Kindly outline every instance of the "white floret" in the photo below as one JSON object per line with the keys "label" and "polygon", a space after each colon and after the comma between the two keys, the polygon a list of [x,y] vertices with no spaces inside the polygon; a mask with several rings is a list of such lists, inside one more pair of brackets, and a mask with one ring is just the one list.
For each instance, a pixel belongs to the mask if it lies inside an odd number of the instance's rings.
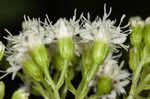
{"label": "white floret", "polygon": [[101,40],[105,42],[110,46],[112,50],[116,50],[118,48],[122,47],[126,49],[127,51],[128,46],[124,45],[123,43],[126,41],[128,34],[126,34],[126,32],[130,32],[130,30],[123,31],[122,29],[126,28],[129,26],[127,25],[123,27],[120,26],[125,16],[126,15],[123,15],[118,26],[115,26],[116,21],[115,20],[111,21],[110,19],[107,19],[109,16],[112,10],[111,11],[111,7],[109,13],[106,12],[106,4],[104,7],[104,14],[103,18],[101,18],[97,17],[93,22],[90,22],[90,20],[85,18],[86,17],[83,17],[84,25],[83,24],[83,29],[80,34],[81,38],[86,42],[90,40],[95,41],[97,40]]}

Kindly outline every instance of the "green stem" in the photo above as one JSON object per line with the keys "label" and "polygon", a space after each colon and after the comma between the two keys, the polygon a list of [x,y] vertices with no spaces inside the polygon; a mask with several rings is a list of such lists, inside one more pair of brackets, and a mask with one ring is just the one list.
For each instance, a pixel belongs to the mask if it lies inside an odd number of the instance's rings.
{"label": "green stem", "polygon": [[82,99],[87,95],[88,91],[88,86],[91,80],[93,79],[97,72],[99,68],[99,65],[95,64],[93,64],[92,69],[85,78],[84,76],[79,86],[77,92],[78,90],[76,97],[76,99]]}
{"label": "green stem", "polygon": [[43,88],[40,83],[34,80],[33,82],[34,84],[33,88],[37,91],[42,95],[44,99],[49,99],[48,95]]}
{"label": "green stem", "polygon": [[98,99],[98,97],[102,96],[97,93],[93,95],[88,98],[89,99]]}
{"label": "green stem", "polygon": [[143,66],[143,62],[142,60],[134,73],[133,78],[133,79],[130,91],[129,96],[128,95],[127,99],[134,99],[136,91],[137,84],[139,80],[140,74]]}
{"label": "green stem", "polygon": [[54,92],[55,98],[56,99],[60,99],[59,93],[57,89],[55,84],[49,74],[48,68],[45,68],[44,71],[44,75],[45,73],[47,83],[51,86]]}
{"label": "green stem", "polygon": [[87,77],[87,82],[90,82],[96,74],[99,69],[99,66],[101,65],[93,64],[92,67],[92,69],[89,73]]}
{"label": "green stem", "polygon": [[54,97],[53,94],[53,93],[50,86],[49,86],[47,82],[46,83],[44,79],[43,81],[41,81],[43,85],[46,89],[48,93],[49,97]]}
{"label": "green stem", "polygon": [[66,99],[65,98],[67,94],[67,86],[65,85],[63,90],[62,93],[62,97],[61,95],[62,99]]}
{"label": "green stem", "polygon": [[[136,90],[136,94],[139,94],[145,87],[147,83],[150,79],[150,75],[149,73],[146,77],[146,78],[143,79],[140,83],[137,89]],[[147,88],[149,88],[148,86]]]}
{"label": "green stem", "polygon": [[60,77],[56,86],[57,88],[58,91],[62,85],[63,85],[65,77],[65,73],[67,72],[68,64],[69,63],[68,60],[64,60],[64,62],[63,66],[64,64],[63,69],[61,73]]}
{"label": "green stem", "polygon": [[76,99],[85,99],[83,98],[87,95],[88,91],[88,88],[89,82],[85,82],[80,94],[81,95],[77,95],[80,96]]}
{"label": "green stem", "polygon": [[65,80],[68,90],[74,94],[76,97],[76,90],[72,84],[68,76],[67,75],[66,73],[66,79]]}

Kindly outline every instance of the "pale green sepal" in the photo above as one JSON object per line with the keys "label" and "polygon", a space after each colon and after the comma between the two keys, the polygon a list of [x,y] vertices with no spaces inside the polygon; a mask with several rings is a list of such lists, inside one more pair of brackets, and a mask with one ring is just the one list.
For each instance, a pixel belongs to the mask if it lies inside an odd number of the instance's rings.
{"label": "pale green sepal", "polygon": [[48,68],[49,67],[50,59],[48,51],[44,45],[39,46],[41,47],[33,48],[35,49],[31,50],[31,54],[32,58],[38,65],[43,72],[44,70],[44,68]]}
{"label": "pale green sepal", "polygon": [[27,75],[32,77],[33,78],[38,81],[41,81],[43,79],[42,72],[38,66],[37,67],[37,63],[36,65],[33,60],[29,59],[27,59],[24,63],[23,69],[25,74],[27,74]]}

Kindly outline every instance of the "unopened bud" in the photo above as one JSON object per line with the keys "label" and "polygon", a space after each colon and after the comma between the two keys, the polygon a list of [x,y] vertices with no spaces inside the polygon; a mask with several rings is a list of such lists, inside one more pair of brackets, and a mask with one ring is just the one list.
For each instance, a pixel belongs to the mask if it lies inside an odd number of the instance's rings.
{"label": "unopened bud", "polygon": [[2,59],[4,55],[5,47],[1,41],[0,43],[0,61]]}
{"label": "unopened bud", "polygon": [[131,44],[134,46],[139,46],[141,44],[142,40],[142,34],[144,26],[144,22],[140,17],[136,16],[136,17],[129,18],[131,19],[129,20],[131,24],[130,23],[131,32],[130,41],[131,39]]}
{"label": "unopened bud", "polygon": [[141,52],[141,57],[144,64],[144,66],[149,66],[150,62],[150,47],[147,45],[145,45]]}
{"label": "unopened bud", "polygon": [[98,80],[97,89],[98,89],[98,93],[101,95],[108,94],[110,91],[111,93],[111,91],[113,87],[113,82],[111,78],[107,77],[102,77]]}
{"label": "unopened bud", "polygon": [[150,17],[148,17],[145,21],[144,35],[144,41],[145,45],[146,45],[150,46]]}
{"label": "unopened bud", "polygon": [[129,54],[129,66],[132,71],[135,71],[137,67],[140,60],[140,53],[139,49],[135,47],[134,49],[130,49]]}
{"label": "unopened bud", "polygon": [[72,38],[62,38],[58,40],[58,50],[60,54],[64,59],[71,60],[74,55],[74,44]]}
{"label": "unopened bud", "polygon": [[32,50],[31,49],[31,54],[33,59],[38,65],[43,72],[44,70],[44,69],[49,67],[50,59],[49,54],[45,46],[43,45],[39,46],[41,47],[37,47]]}
{"label": "unopened bud", "polygon": [[5,94],[5,86],[4,82],[0,81],[0,99],[3,99]]}
{"label": "unopened bud", "polygon": [[25,92],[25,90],[21,89],[18,90],[14,92],[11,99],[29,99],[29,93]]}
{"label": "unopened bud", "polygon": [[100,41],[95,41],[93,45],[92,54],[92,58],[94,63],[98,65],[102,64],[103,63],[105,59],[108,54],[109,50],[109,45],[108,44],[104,42],[99,40]]}
{"label": "unopened bud", "polygon": [[23,69],[25,74],[27,74],[27,75],[32,77],[34,79],[38,81],[41,81],[43,78],[42,73],[40,69],[37,65],[38,64],[34,63],[34,61],[30,59],[27,59],[24,63]]}

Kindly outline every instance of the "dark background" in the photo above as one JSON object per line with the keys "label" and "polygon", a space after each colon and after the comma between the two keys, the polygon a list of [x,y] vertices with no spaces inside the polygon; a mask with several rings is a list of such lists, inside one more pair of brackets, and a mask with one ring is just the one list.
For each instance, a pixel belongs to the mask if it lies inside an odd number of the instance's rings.
{"label": "dark background", "polygon": [[[93,19],[97,16],[103,17],[103,11],[104,3],[108,4],[107,5],[108,10],[111,5],[112,9],[112,13],[109,18],[112,19],[117,19],[118,23],[120,18],[121,18],[122,14],[126,14],[126,18],[123,24],[126,24],[131,16],[140,16],[144,19],[149,16],[150,16],[150,0],[124,0],[0,0],[0,40],[2,40],[6,44],[6,40],[2,37],[8,35],[4,30],[5,28],[9,30],[12,34],[18,34],[21,29],[21,24],[23,20],[23,16],[25,15],[30,16],[30,18],[36,17],[35,18],[41,17],[41,20],[44,20],[46,14],[48,15],[51,21],[55,22],[58,18],[63,17],[70,18],[73,16],[75,7],[77,10],[77,16],[79,16],[82,12],[86,15],[87,12],[90,12],[91,18],[91,20],[95,20]],[[17,78],[13,81],[11,81],[11,75],[10,75],[3,79],[5,81],[6,85],[6,95],[5,99],[10,99],[12,92],[17,89],[20,85],[21,81]],[[32,99],[39,99],[36,97],[32,97]]]}

